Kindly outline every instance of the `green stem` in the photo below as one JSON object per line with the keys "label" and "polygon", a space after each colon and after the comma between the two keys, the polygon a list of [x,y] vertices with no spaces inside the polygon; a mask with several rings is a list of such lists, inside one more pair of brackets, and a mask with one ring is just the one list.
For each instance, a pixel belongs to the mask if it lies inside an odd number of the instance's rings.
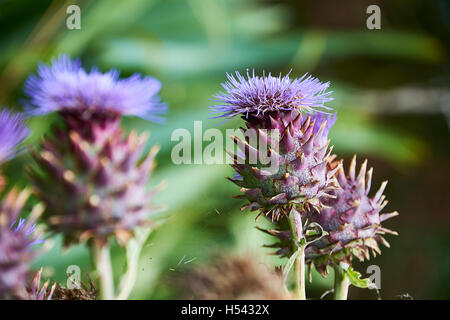
{"label": "green stem", "polygon": [[301,245],[300,252],[297,258],[295,263],[296,283],[296,295],[298,300],[306,300],[305,276],[305,245]]}
{"label": "green stem", "polygon": [[290,214],[290,218],[289,220],[292,234],[293,238],[293,248],[294,252],[298,250],[298,243],[300,243],[300,250],[299,254],[296,259],[294,265],[296,277],[295,290],[296,296],[298,300],[306,300],[305,275],[305,250],[306,244],[303,238],[303,228],[300,214],[297,210],[293,209]]}
{"label": "green stem", "polygon": [[126,300],[129,296],[133,288],[136,281],[137,272],[138,268],[138,264],[139,256],[137,256],[133,259],[128,261],[128,266],[125,276],[124,274],[124,279],[123,286],[120,292],[117,297],[117,300]]}
{"label": "green stem", "polygon": [[102,244],[100,245],[94,245],[94,257],[99,279],[100,292],[100,296],[102,300],[114,300],[114,285],[113,274],[110,255],[110,249],[109,244]]}
{"label": "green stem", "polygon": [[120,291],[117,297],[117,300],[126,300],[131,293],[136,281],[140,255],[142,246],[138,246],[135,239],[131,239],[127,246],[127,270],[121,282],[120,287]]}
{"label": "green stem", "polygon": [[127,261],[127,270],[121,281],[119,288],[119,293],[116,300],[126,300],[131,293],[135,284],[139,267],[139,260],[142,250],[142,249],[152,230],[151,228],[136,228],[135,231],[134,238],[130,239],[126,245]]}
{"label": "green stem", "polygon": [[335,278],[334,287],[334,300],[347,300],[349,286],[350,282],[342,267],[338,266],[339,265],[334,265]]}

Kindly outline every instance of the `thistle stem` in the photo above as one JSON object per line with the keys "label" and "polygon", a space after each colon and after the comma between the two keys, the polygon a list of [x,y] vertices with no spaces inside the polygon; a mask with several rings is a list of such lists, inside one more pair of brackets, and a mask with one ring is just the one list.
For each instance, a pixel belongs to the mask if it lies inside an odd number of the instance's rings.
{"label": "thistle stem", "polygon": [[342,267],[338,265],[334,265],[335,278],[334,287],[334,300],[347,300],[349,286],[350,282]]}
{"label": "thistle stem", "polygon": [[296,283],[296,295],[298,300],[306,300],[305,276],[305,245],[301,245],[300,252],[297,258],[295,263]]}
{"label": "thistle stem", "polygon": [[114,285],[112,265],[111,266],[110,249],[109,244],[102,244],[100,245],[94,245],[94,250],[95,262],[99,278],[100,296],[102,300],[114,300]]}
{"label": "thistle stem", "polygon": [[125,276],[124,274],[124,279],[123,286],[120,291],[117,297],[117,300],[126,300],[129,296],[130,295],[136,281],[137,272],[138,268],[138,262],[139,256],[135,257],[137,258],[130,260],[132,261],[128,261],[128,266]]}
{"label": "thistle stem", "polygon": [[[305,250],[306,244],[303,238],[303,228],[300,213],[293,208],[291,212],[289,221],[290,221],[291,232],[293,237],[293,251],[300,250],[294,265],[296,277],[295,289],[295,293],[298,300],[306,300],[305,277]],[[298,247],[300,244],[300,248]]]}

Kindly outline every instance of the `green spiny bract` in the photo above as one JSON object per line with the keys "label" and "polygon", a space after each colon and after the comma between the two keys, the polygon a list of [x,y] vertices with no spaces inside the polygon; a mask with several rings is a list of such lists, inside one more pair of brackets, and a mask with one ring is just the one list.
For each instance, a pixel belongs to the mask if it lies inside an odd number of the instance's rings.
{"label": "green spiny bract", "polygon": [[[257,115],[251,114],[242,118],[246,121],[247,129],[242,129],[246,142],[236,137],[235,142],[245,155],[243,159],[235,154],[233,167],[239,175],[231,180],[239,186],[244,194],[236,197],[247,199],[250,203],[241,209],[248,208],[253,211],[258,210],[263,214],[271,216],[273,220],[278,220],[281,216],[289,214],[292,205],[298,206],[302,210],[314,209],[319,212],[321,205],[321,200],[331,196],[331,192],[335,187],[335,180],[334,175],[338,167],[328,171],[327,163],[330,158],[331,149],[327,139],[328,131],[335,120],[334,116],[326,119],[323,114],[318,113],[311,116],[301,114],[296,111],[280,111]],[[249,137],[248,131],[253,131],[257,133],[259,140],[257,144],[253,143]],[[272,159],[269,165],[260,160],[264,157]],[[251,159],[257,159],[256,163],[252,163]],[[266,150],[261,145],[267,146]]]}
{"label": "green spiny bract", "polygon": [[[381,253],[378,243],[389,247],[389,243],[382,236],[387,233],[397,235],[397,233],[381,226],[382,222],[397,215],[397,212],[380,214],[387,203],[383,194],[387,181],[383,182],[380,188],[373,197],[369,197],[372,178],[372,168],[366,172],[367,160],[362,164],[358,175],[355,174],[356,160],[356,155],[351,162],[347,177],[341,166],[336,175],[340,187],[333,192],[335,198],[324,199],[324,205],[319,214],[310,210],[304,218],[310,221],[318,223],[328,234],[306,248],[306,262],[313,265],[324,276],[328,273],[327,266],[334,263],[345,262],[351,265],[352,255],[362,261],[370,259],[370,252],[374,256]],[[331,162],[331,166],[336,165]]]}
{"label": "green spiny bract", "polygon": [[146,186],[154,165],[154,158],[158,149],[153,147],[147,155],[142,154],[147,137],[142,134],[139,138],[135,132],[125,137],[119,125],[120,116],[113,113],[109,114],[104,112],[93,113],[72,110],[61,112],[68,129],[55,129],[55,137],[49,137],[42,142],[42,151],[32,154],[39,166],[31,168],[31,175],[37,196],[44,202],[47,208],[44,215],[48,222],[50,230],[63,233],[66,244],[93,238],[103,244],[110,235],[115,235],[120,243],[125,243],[132,235],[132,230],[137,226],[148,223],[149,214],[155,209],[150,203],[154,192],[147,191]]}

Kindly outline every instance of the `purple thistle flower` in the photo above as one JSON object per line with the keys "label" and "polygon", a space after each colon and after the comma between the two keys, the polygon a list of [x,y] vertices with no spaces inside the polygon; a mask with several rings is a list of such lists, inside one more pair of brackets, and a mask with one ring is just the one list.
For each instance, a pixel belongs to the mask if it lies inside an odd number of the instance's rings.
{"label": "purple thistle flower", "polygon": [[38,74],[30,76],[26,81],[25,92],[31,99],[31,104],[36,108],[30,111],[32,115],[41,115],[56,111],[66,112],[73,111],[77,113],[86,111],[90,112],[94,111],[102,113],[110,113],[120,115],[134,115],[155,122],[162,122],[163,118],[157,115],[166,112],[166,105],[160,101],[158,94],[161,88],[161,83],[156,79],[149,76],[143,77],[139,74],[135,74],[128,78],[119,79],[119,71],[112,69],[104,74],[94,67],[89,73],[81,65],[80,60],[71,60],[68,55],[61,55],[56,59],[52,59],[52,65],[40,64],[38,68]]}
{"label": "purple thistle flower", "polygon": [[[247,199],[250,203],[244,207],[254,211],[258,211],[277,220],[284,215],[289,215],[292,205],[307,208],[311,206],[319,210],[321,204],[320,199],[332,189],[334,184],[333,172],[328,170],[326,164],[330,156],[328,133],[336,119],[336,115],[330,115],[320,109],[330,109],[323,104],[331,99],[330,92],[325,92],[330,83],[321,83],[318,79],[305,75],[299,79],[290,79],[289,75],[276,77],[270,75],[259,77],[253,72],[251,76],[247,71],[247,79],[236,71],[236,77],[227,73],[228,82],[222,85],[226,92],[215,96],[215,100],[223,104],[212,106],[213,112],[220,113],[227,119],[240,114],[244,120],[247,128],[243,130],[244,135],[248,132],[254,131],[264,143],[256,144],[235,138],[235,142],[244,155],[235,154],[233,167],[236,171],[234,178],[230,180],[240,186],[243,193],[241,197]],[[265,154],[270,154],[272,168],[261,161]],[[270,137],[259,129],[279,131]],[[258,157],[257,163],[250,163],[252,158]],[[305,112],[317,111],[308,116],[303,114]],[[267,146],[266,150],[261,149],[263,145]]]}
{"label": "purple thistle flower", "polygon": [[293,111],[306,112],[310,113],[314,111],[323,113],[323,109],[330,110],[331,108],[325,106],[324,103],[333,100],[330,96],[332,92],[327,90],[329,86],[329,82],[323,83],[311,76],[304,75],[300,78],[292,79],[288,75],[284,76],[273,77],[270,72],[268,76],[263,75],[262,77],[256,76],[253,69],[251,76],[247,70],[247,79],[236,71],[235,76],[231,74],[227,74],[228,81],[221,86],[226,90],[215,96],[214,100],[220,104],[211,107],[213,113],[223,113],[215,118],[224,117],[228,119],[240,114],[247,118],[249,114],[262,117],[266,112],[281,111]]}
{"label": "purple thistle flower", "polygon": [[40,207],[36,207],[31,214],[32,218],[26,220],[18,217],[19,214],[30,194],[29,189],[19,192],[13,188],[0,203],[0,299],[18,298],[23,299],[27,298],[26,287],[29,274],[29,267],[32,260],[35,256],[35,252],[33,252],[33,246],[43,242],[36,234],[36,226],[33,219],[39,214]]}
{"label": "purple thistle flower", "polygon": [[[306,217],[309,221],[318,223],[328,234],[319,240],[311,244],[306,250],[306,258],[309,263],[314,264],[317,270],[324,276],[328,273],[327,266],[342,260],[351,266],[352,255],[356,257],[361,261],[369,260],[371,252],[374,257],[381,252],[378,244],[382,244],[389,248],[389,244],[382,235],[389,234],[396,235],[398,233],[382,226],[382,222],[398,215],[396,211],[389,213],[380,213],[388,202],[383,194],[387,181],[383,182],[375,195],[369,196],[372,180],[372,168],[367,171],[367,160],[363,162],[358,174],[356,174],[356,154],[352,159],[347,175],[341,166],[336,174],[339,187],[332,192],[334,197],[323,200],[325,205],[320,212],[307,212]],[[330,163],[334,167],[337,163]]]}
{"label": "purple thistle flower", "polygon": [[126,135],[120,126],[121,115],[136,115],[149,120],[158,121],[162,120],[158,115],[166,110],[165,104],[161,103],[157,94],[161,87],[161,83],[153,77],[142,77],[136,74],[126,79],[119,79],[118,71],[112,70],[104,74],[95,69],[88,73],[81,65],[79,60],[72,61],[67,55],[62,55],[49,66],[40,64],[37,75],[31,76],[26,82],[26,92],[31,98],[31,102],[35,107],[32,114],[44,114],[48,112],[57,111],[66,124],[66,128],[55,128],[53,137],[47,137],[42,143],[42,151],[31,153],[40,167],[29,171],[31,176],[36,194],[46,206],[44,217],[52,231],[64,233],[65,244],[93,239],[98,243],[105,244],[110,236],[115,236],[123,245],[132,237],[134,228],[148,223],[150,213],[156,209],[150,203],[153,193],[146,188],[149,176],[153,169],[157,148],[153,148],[147,153],[145,149],[148,134],[139,135],[134,131]]}
{"label": "purple thistle flower", "polygon": [[13,157],[16,153],[18,145],[28,136],[29,132],[23,123],[23,119],[22,115],[18,114],[13,114],[5,109],[0,112],[0,164],[8,160]]}

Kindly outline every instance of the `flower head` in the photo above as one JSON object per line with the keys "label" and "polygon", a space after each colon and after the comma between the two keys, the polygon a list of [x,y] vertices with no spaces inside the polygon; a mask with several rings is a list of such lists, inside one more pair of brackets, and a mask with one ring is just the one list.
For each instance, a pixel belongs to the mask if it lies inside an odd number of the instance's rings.
{"label": "flower head", "polygon": [[16,152],[18,146],[28,135],[29,131],[25,126],[23,122],[23,117],[19,114],[13,114],[5,109],[0,112],[0,164],[14,156]]}
{"label": "flower head", "polygon": [[120,128],[109,132],[100,139],[90,140],[74,129],[67,137],[64,132],[55,138],[47,138],[42,145],[43,149],[41,153],[33,152],[32,154],[40,168],[29,170],[35,193],[45,205],[46,209],[43,218],[47,220],[49,229],[56,233],[63,233],[66,245],[92,239],[99,243],[106,243],[109,236],[115,236],[123,245],[131,238],[136,227],[148,225],[151,215],[158,208],[150,202],[156,190],[147,190],[148,181],[154,166],[154,160],[159,148],[155,146],[146,153],[145,148],[148,135],[144,134],[139,135],[133,131],[126,137]]}
{"label": "flower head", "polygon": [[[329,148],[328,132],[334,122],[335,116],[326,117],[318,114],[308,115],[298,114],[292,119],[292,111],[285,114],[278,113],[264,118],[249,117],[247,122],[248,130],[261,127],[279,130],[279,135],[268,136],[260,133],[260,144],[245,141],[235,137],[235,142],[242,153],[235,153],[232,166],[237,173],[231,181],[238,185],[244,194],[235,197],[246,199],[249,203],[242,208],[257,211],[276,220],[290,213],[292,204],[299,205],[306,208],[311,207],[320,210],[322,198],[326,197],[336,186],[334,175],[338,168],[329,169],[326,164],[331,157],[331,148]],[[263,161],[268,149],[270,153],[270,165]],[[262,146],[267,145],[266,151]]]}
{"label": "flower head", "polygon": [[28,190],[20,192],[13,188],[0,203],[0,299],[11,298],[26,298],[26,285],[29,273],[29,266],[31,261],[35,255],[32,246],[42,242],[36,234],[36,227],[34,223],[34,219],[42,210],[41,206],[36,206],[31,215],[32,217],[26,220],[17,217],[30,194]]}
{"label": "flower head", "polygon": [[[387,181],[383,182],[381,186],[374,196],[369,196],[372,178],[372,169],[366,171],[367,161],[362,164],[357,176],[356,174],[356,155],[351,162],[348,174],[346,175],[343,168],[339,168],[336,174],[339,187],[334,192],[334,197],[325,199],[325,206],[321,209],[320,214],[316,212],[307,212],[308,220],[319,224],[328,234],[310,245],[306,250],[306,260],[315,266],[322,275],[327,275],[327,265],[331,264],[336,261],[343,261],[350,264],[353,255],[362,261],[370,258],[370,251],[374,256],[381,253],[378,243],[389,246],[383,235],[388,234],[398,235],[397,233],[383,226],[382,223],[388,219],[398,215],[398,212],[380,213],[388,202],[383,194]],[[331,166],[336,165],[330,162]]]}
{"label": "flower head", "polygon": [[228,119],[240,114],[247,118],[249,114],[256,116],[262,116],[266,113],[274,111],[288,111],[295,110],[301,112],[307,112],[328,110],[332,109],[323,104],[333,99],[330,97],[331,91],[325,91],[329,88],[329,83],[323,83],[311,76],[304,75],[300,78],[292,79],[288,75],[275,77],[270,74],[267,76],[256,76],[254,70],[251,75],[247,71],[247,79],[238,72],[234,73],[237,75],[227,74],[228,81],[221,86],[226,90],[215,96],[215,101],[219,103],[211,108],[214,113],[222,113],[217,117],[224,117]]}
{"label": "flower head", "polygon": [[31,104],[35,107],[30,112],[35,115],[40,115],[56,111],[82,111],[111,113],[121,115],[134,115],[151,121],[162,122],[160,114],[166,112],[166,105],[160,102],[158,95],[162,84],[156,79],[149,76],[143,77],[139,74],[135,74],[128,78],[119,79],[119,71],[112,69],[108,72],[102,73],[94,67],[89,73],[82,67],[80,60],[71,60],[68,55],[60,55],[57,59],[53,59],[51,65],[40,64],[38,68],[38,74],[30,76],[26,81],[25,92],[31,99]]}

